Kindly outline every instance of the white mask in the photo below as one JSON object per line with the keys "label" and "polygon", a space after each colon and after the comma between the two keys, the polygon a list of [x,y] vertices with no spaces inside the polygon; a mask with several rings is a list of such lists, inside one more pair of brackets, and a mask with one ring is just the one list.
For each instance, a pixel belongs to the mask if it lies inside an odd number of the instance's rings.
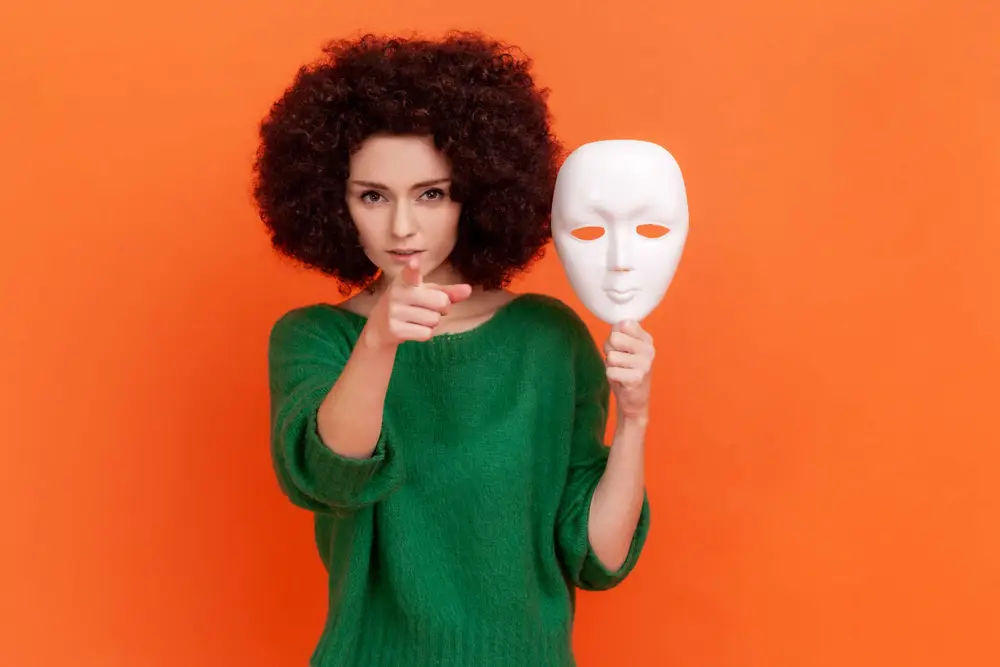
{"label": "white mask", "polygon": [[558,174],[552,208],[552,231],[555,248],[572,287],[587,309],[606,323],[614,324],[624,320],[641,321],[661,303],[676,271],[687,239],[689,217],[685,187],[680,168],[671,153],[655,143],[633,140],[608,140],[584,144],[569,155]]}

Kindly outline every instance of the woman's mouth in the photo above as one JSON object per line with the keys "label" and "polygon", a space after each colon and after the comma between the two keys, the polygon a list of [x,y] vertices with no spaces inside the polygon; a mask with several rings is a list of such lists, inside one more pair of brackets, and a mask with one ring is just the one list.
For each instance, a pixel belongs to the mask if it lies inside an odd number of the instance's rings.
{"label": "woman's mouth", "polygon": [[388,254],[396,261],[405,262],[411,257],[419,254],[423,252],[423,250],[399,249],[388,250]]}

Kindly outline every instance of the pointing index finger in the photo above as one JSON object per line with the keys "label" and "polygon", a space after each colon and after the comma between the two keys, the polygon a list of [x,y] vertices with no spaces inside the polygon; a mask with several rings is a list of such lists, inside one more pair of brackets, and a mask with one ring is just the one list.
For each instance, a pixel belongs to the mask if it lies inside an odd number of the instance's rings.
{"label": "pointing index finger", "polygon": [[412,287],[416,287],[422,285],[422,276],[420,270],[420,260],[418,255],[413,255],[408,260],[402,271],[401,276],[405,284]]}

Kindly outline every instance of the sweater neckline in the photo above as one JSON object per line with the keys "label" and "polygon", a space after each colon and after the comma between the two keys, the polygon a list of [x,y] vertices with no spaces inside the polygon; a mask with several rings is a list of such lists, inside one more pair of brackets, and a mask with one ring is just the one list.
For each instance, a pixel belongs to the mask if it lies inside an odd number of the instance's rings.
{"label": "sweater neckline", "polygon": [[[479,348],[481,342],[487,341],[498,330],[502,331],[504,322],[520,304],[529,299],[531,293],[519,293],[500,307],[486,320],[472,328],[462,331],[438,334],[426,341],[405,341],[400,348],[407,348],[419,354],[424,353],[445,352],[454,353],[470,345]],[[370,318],[345,308],[338,304],[325,304],[330,308],[356,321],[359,333]]]}

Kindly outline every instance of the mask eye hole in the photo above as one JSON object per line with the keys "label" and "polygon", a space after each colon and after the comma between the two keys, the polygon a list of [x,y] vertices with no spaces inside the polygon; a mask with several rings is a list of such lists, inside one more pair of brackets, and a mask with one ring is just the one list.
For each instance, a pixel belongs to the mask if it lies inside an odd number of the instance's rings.
{"label": "mask eye hole", "polygon": [[658,224],[651,223],[638,225],[636,229],[639,234],[644,237],[653,239],[663,237],[670,231],[668,227]]}
{"label": "mask eye hole", "polygon": [[584,226],[574,229],[571,233],[575,238],[586,241],[591,241],[600,238],[604,233],[604,229],[599,226]]}

